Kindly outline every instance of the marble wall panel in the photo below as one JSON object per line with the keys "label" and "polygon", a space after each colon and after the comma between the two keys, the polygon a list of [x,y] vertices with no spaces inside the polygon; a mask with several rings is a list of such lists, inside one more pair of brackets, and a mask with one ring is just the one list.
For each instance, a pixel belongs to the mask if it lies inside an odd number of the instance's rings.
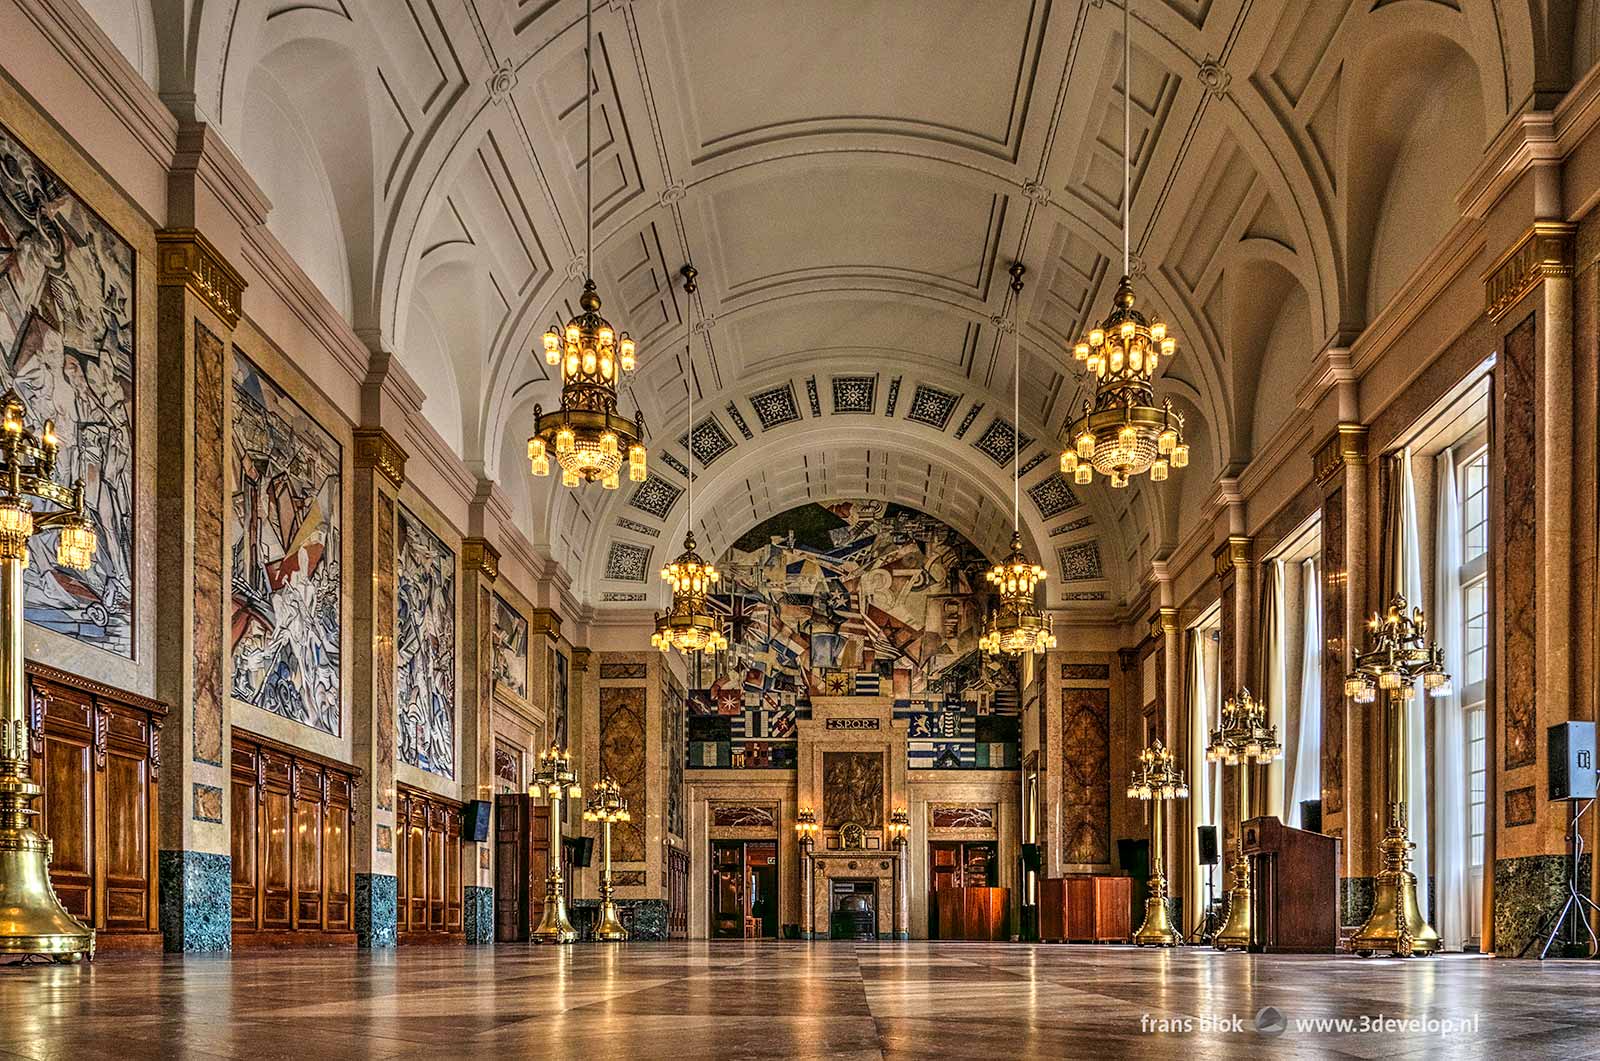
{"label": "marble wall panel", "polygon": [[1066,688],[1062,689],[1061,808],[1063,862],[1077,864],[1110,862],[1111,779],[1110,774],[1110,690],[1106,688]]}
{"label": "marble wall panel", "polygon": [[393,810],[395,805],[395,732],[397,712],[394,692],[396,671],[395,634],[396,626],[395,541],[395,502],[380,490],[374,492],[376,528],[373,566],[374,594],[373,641],[374,722],[376,731],[374,754],[376,802],[380,810]]}
{"label": "marble wall panel", "polygon": [[624,862],[640,862],[646,859],[645,827],[648,820],[646,781],[646,688],[602,686],[599,691],[600,731],[600,770],[616,781],[629,805],[632,820],[613,825],[614,858]]}
{"label": "marble wall panel", "polygon": [[1344,758],[1346,743],[1347,706],[1343,686],[1345,674],[1346,546],[1346,519],[1344,491],[1341,486],[1328,494],[1322,510],[1322,628],[1324,632],[1322,693],[1323,735],[1321,743],[1321,795],[1324,814],[1342,814],[1345,804]]}
{"label": "marble wall panel", "polygon": [[1503,440],[1502,518],[1503,522],[1503,592],[1498,604],[1504,628],[1501,659],[1497,671],[1503,691],[1504,717],[1503,762],[1507,770],[1534,764],[1537,754],[1536,711],[1537,646],[1536,642],[1538,554],[1536,518],[1537,509],[1536,338],[1534,318],[1530,317],[1507,335],[1498,375],[1502,398],[1497,405],[1497,425]]}
{"label": "marble wall panel", "polygon": [[222,638],[226,626],[223,613],[224,471],[224,343],[196,321],[195,334],[193,392],[194,411],[193,440],[194,527],[192,537],[193,559],[193,728],[192,755],[195,762],[222,766],[224,743],[224,668]]}

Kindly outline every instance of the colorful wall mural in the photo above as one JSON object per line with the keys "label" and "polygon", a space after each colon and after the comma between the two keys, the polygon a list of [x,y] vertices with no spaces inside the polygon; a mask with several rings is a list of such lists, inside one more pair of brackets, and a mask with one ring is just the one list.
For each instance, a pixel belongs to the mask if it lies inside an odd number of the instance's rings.
{"label": "colorful wall mural", "polygon": [[520,700],[527,700],[529,664],[528,646],[529,622],[497,593],[494,598],[493,620],[492,675],[496,688]]}
{"label": "colorful wall mural", "polygon": [[233,670],[231,695],[257,707],[336,736],[341,733],[341,446],[242,352],[233,351],[233,489],[229,517],[232,580],[231,651]]}
{"label": "colorful wall mural", "polygon": [[51,418],[62,441],[56,478],[63,483],[84,480],[88,512],[100,539],[93,565],[87,572],[72,572],[55,566],[56,534],[41,534],[30,542],[31,561],[24,573],[26,618],[33,623],[124,656],[132,656],[135,329],[134,253],[131,247],[5,129],[0,126],[0,390],[16,389],[35,429]]}
{"label": "colorful wall mural", "polygon": [[397,626],[397,702],[401,762],[446,777],[454,777],[454,722],[456,702],[456,560],[454,552],[403,505],[398,508],[396,552]]}
{"label": "colorful wall mural", "polygon": [[730,648],[718,663],[717,676],[691,697],[690,767],[793,768],[796,719],[808,717],[814,696],[893,696],[895,716],[908,722],[910,768],[1015,768],[1020,717],[1016,669],[1010,662],[986,660],[977,647],[990,598],[981,589],[989,560],[953,528],[921,512],[886,502],[841,500],[802,506],[769,519],[737,540],[721,560],[725,591],[713,600],[729,630]]}

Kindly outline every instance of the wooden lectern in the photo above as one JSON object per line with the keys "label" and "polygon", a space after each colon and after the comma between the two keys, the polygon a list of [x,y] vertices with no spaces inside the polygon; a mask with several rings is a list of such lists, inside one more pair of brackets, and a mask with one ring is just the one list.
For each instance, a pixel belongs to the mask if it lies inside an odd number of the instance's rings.
{"label": "wooden lectern", "polygon": [[1244,823],[1243,849],[1251,864],[1254,917],[1251,950],[1267,953],[1335,953],[1338,936],[1336,845],[1335,838],[1286,826],[1277,817],[1256,817]]}

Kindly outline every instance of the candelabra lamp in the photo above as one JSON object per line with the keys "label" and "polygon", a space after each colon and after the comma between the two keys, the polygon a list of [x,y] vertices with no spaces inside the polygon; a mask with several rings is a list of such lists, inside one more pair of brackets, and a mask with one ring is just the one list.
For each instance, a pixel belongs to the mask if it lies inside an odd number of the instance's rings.
{"label": "candelabra lamp", "polygon": [[904,808],[897,808],[891,812],[888,824],[889,838],[896,849],[903,849],[908,843],[908,836],[910,824],[908,811]]}
{"label": "candelabra lamp", "polygon": [[1379,846],[1384,864],[1374,883],[1374,908],[1366,923],[1352,940],[1352,950],[1364,958],[1380,951],[1401,957],[1433,955],[1440,947],[1439,935],[1420,913],[1416,879],[1408,866],[1413,845],[1408,836],[1407,778],[1409,733],[1406,704],[1415,697],[1418,678],[1430,697],[1447,696],[1452,690],[1451,676],[1445,670],[1442,649],[1429,639],[1426,616],[1421,608],[1409,609],[1404,595],[1395,595],[1383,616],[1375,614],[1367,621],[1372,648],[1356,656],[1354,669],[1345,681],[1345,694],[1358,705],[1374,703],[1380,690],[1388,693],[1386,709],[1387,779],[1387,826]]}
{"label": "candelabra lamp", "polygon": [[1171,922],[1168,900],[1168,886],[1164,866],[1164,804],[1166,800],[1188,798],[1189,790],[1182,773],[1171,753],[1158,738],[1151,746],[1141,751],[1137,764],[1132,772],[1127,793],[1128,798],[1153,802],[1151,842],[1151,873],[1144,921],[1134,935],[1134,942],[1140,946],[1175,946],[1182,938]]}
{"label": "candelabra lamp", "polygon": [[561,868],[561,840],[562,800],[581,798],[582,789],[572,768],[568,751],[553,742],[550,748],[540,753],[539,764],[530,786],[530,795],[535,798],[547,798],[549,802],[549,817],[546,889],[542,919],[531,935],[535,942],[564,944],[576,942],[577,934],[568,917]]}
{"label": "candelabra lamp", "polygon": [[609,776],[603,776],[592,790],[584,812],[584,819],[601,823],[603,857],[600,890],[599,918],[594,937],[601,942],[621,942],[628,940],[628,932],[621,922],[614,898],[611,850],[611,830],[613,823],[631,821],[628,805],[617,782]]}
{"label": "candelabra lamp", "polygon": [[814,810],[809,807],[802,807],[797,810],[795,828],[801,853],[801,876],[802,938],[809,939],[814,937],[813,922],[814,900],[812,893],[812,852],[819,827]]}
{"label": "candelabra lamp", "polygon": [[[39,956],[66,963],[93,957],[95,934],[64,909],[54,892],[48,874],[53,844],[29,825],[36,812],[31,805],[42,791],[31,777],[29,735],[25,717],[24,596],[23,571],[29,561],[29,541],[34,534],[58,529],[56,564],[81,571],[90,567],[98,539],[87,515],[81,478],[68,488],[54,481],[60,442],[48,419],[38,435],[24,426],[25,405],[14,390],[0,396],[0,818],[0,953]],[[44,502],[45,508],[36,511],[34,501]]]}
{"label": "candelabra lamp", "polygon": [[1249,862],[1243,851],[1243,823],[1251,813],[1250,780],[1252,766],[1271,762],[1282,753],[1275,726],[1268,722],[1266,704],[1255,699],[1248,689],[1242,689],[1236,698],[1231,698],[1223,705],[1219,725],[1211,731],[1206,751],[1208,760],[1240,767],[1239,804],[1239,826],[1233,838],[1234,857],[1228,891],[1226,919],[1212,941],[1218,950],[1236,949],[1249,950],[1252,938],[1252,906]]}

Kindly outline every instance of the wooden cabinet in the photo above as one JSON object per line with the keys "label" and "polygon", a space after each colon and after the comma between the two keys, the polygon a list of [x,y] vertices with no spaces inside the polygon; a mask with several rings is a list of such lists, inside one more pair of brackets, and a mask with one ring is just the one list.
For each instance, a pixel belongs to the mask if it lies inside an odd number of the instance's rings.
{"label": "wooden cabinet", "polygon": [[351,840],[356,772],[352,767],[236,729],[232,737],[232,921],[235,947],[290,945],[354,945],[353,866]]}
{"label": "wooden cabinet", "polygon": [[1132,877],[1097,875],[1073,875],[1061,878],[1046,878],[1040,881],[1040,939],[1044,941],[1120,942],[1130,941],[1132,932],[1131,921]]}
{"label": "wooden cabinet", "polygon": [[461,819],[462,803],[398,784],[396,806],[397,926],[400,942],[464,942]]}
{"label": "wooden cabinet", "polygon": [[122,691],[39,664],[27,663],[28,716],[33,776],[44,792],[34,806],[41,812],[38,827],[53,843],[50,880],[65,909],[96,931],[99,949],[160,948],[157,877],[159,732],[168,709],[161,702]]}
{"label": "wooden cabinet", "polygon": [[665,872],[667,887],[668,939],[685,939],[688,935],[688,890],[690,863],[688,852],[670,844],[665,846]]}
{"label": "wooden cabinet", "polygon": [[1010,889],[997,887],[944,887],[936,891],[936,911],[939,940],[966,940],[1001,941],[1009,939],[1009,921]]}

